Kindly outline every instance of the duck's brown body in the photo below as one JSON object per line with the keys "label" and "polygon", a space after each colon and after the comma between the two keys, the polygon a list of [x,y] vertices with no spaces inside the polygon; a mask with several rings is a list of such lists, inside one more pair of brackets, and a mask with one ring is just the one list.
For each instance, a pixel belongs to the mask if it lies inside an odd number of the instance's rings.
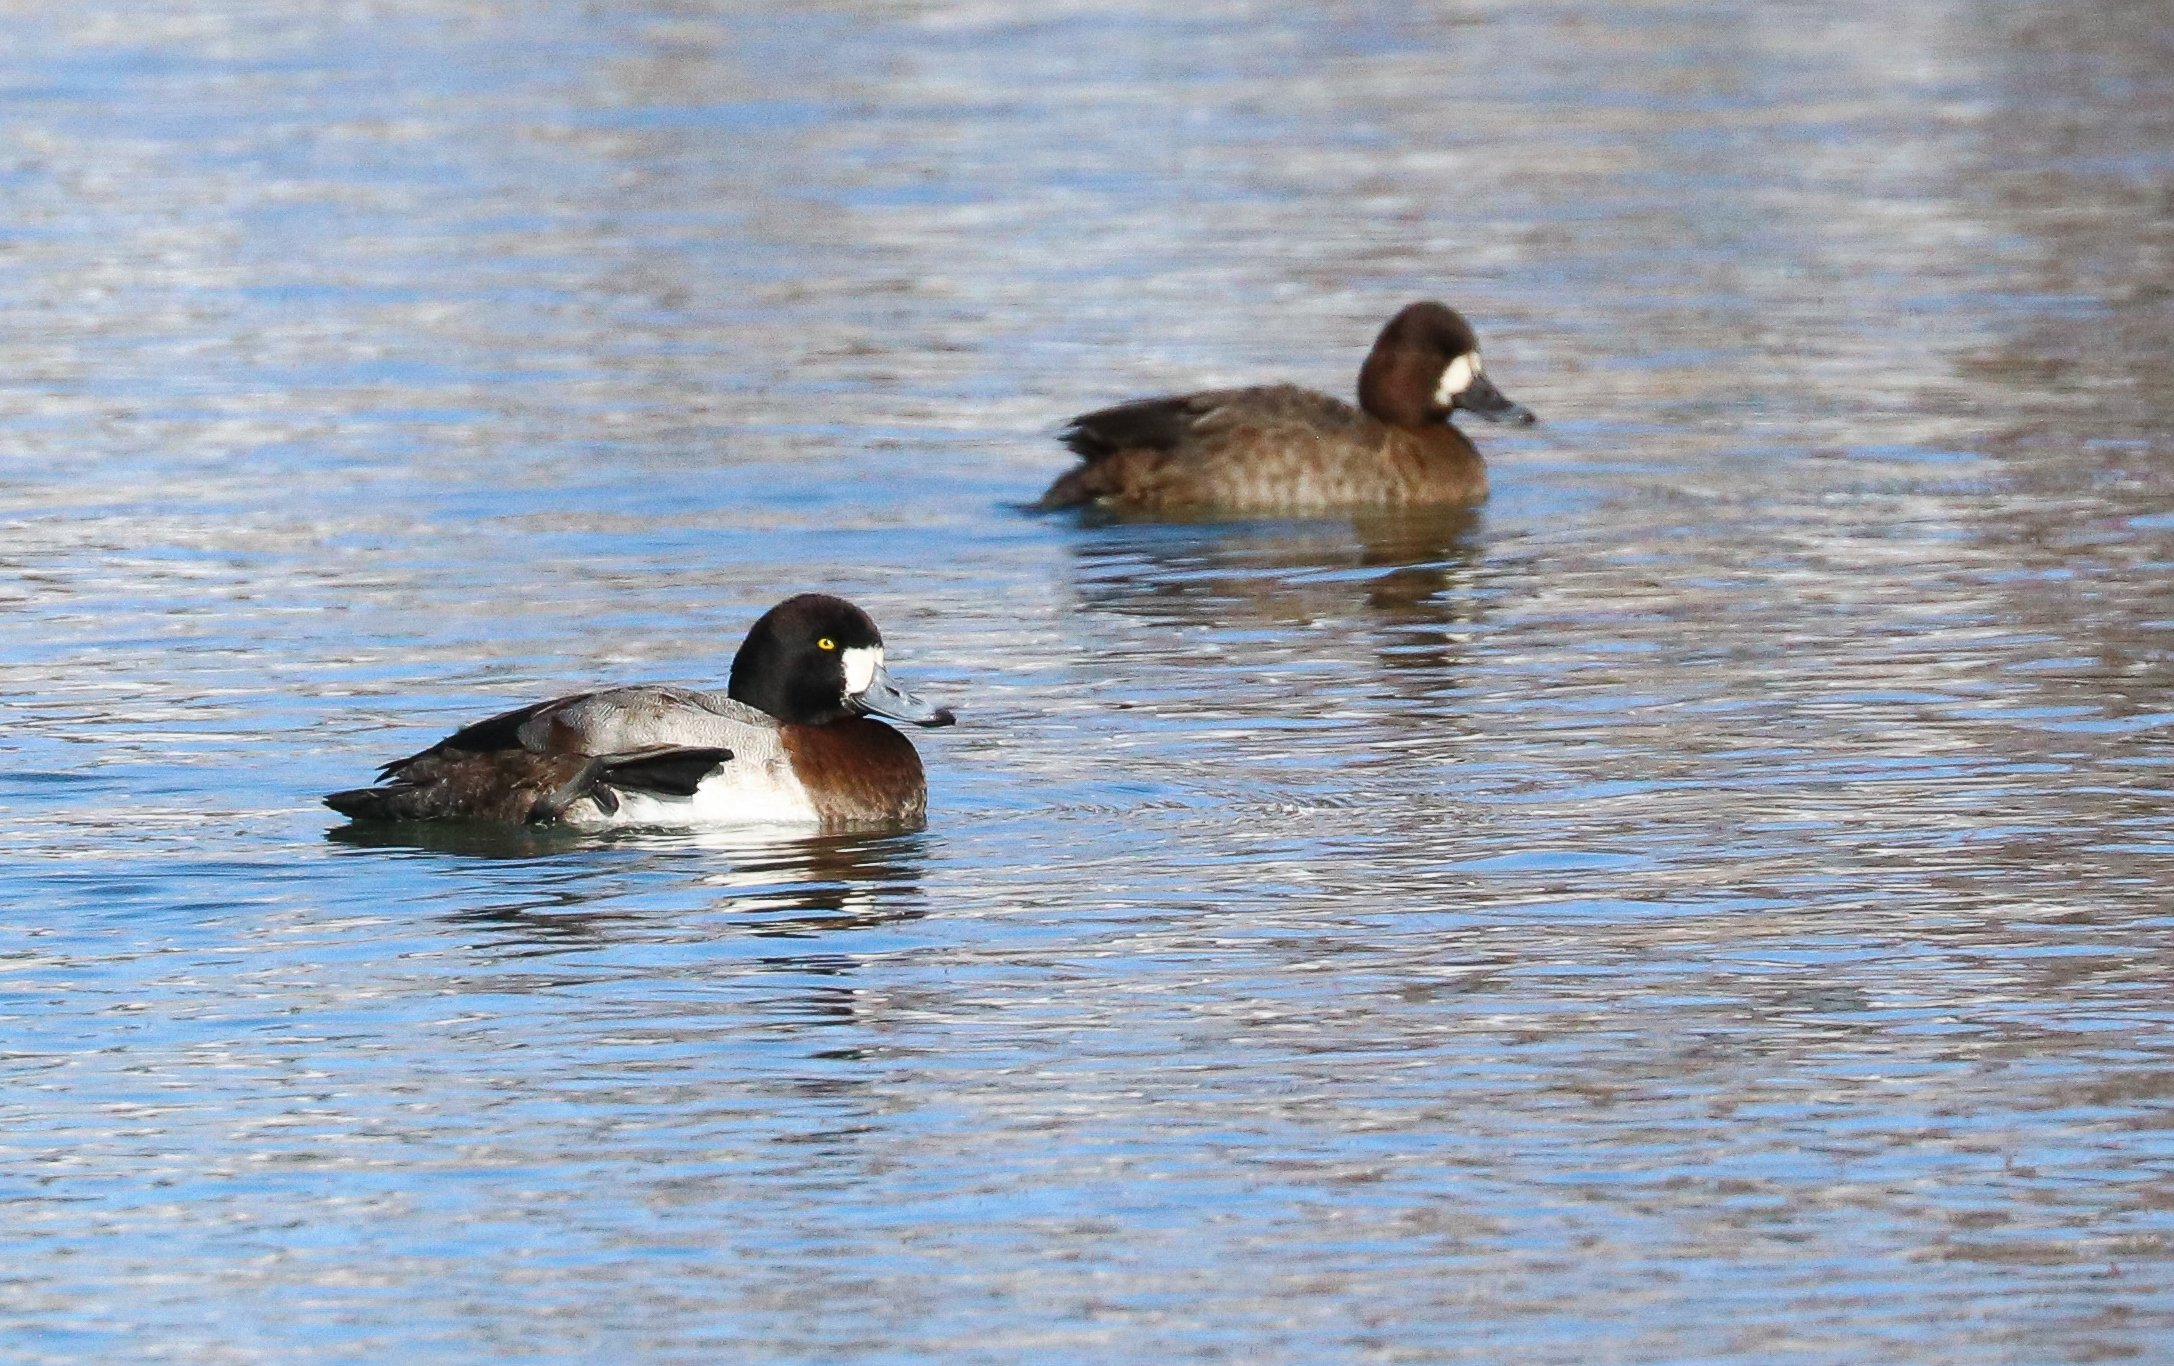
{"label": "duck's brown body", "polygon": [[1276,514],[1345,509],[1471,505],[1487,495],[1485,467],[1473,443],[1448,420],[1455,407],[1495,420],[1532,421],[1531,413],[1502,396],[1481,374],[1476,339],[1460,315],[1438,303],[1418,303],[1404,309],[1383,328],[1360,371],[1358,407],[1316,391],[1283,383],[1135,400],[1075,417],[1061,439],[1084,463],[1056,479],[1040,502],[1044,509],[1094,505],[1143,514],[1228,513]]}
{"label": "duck's brown body", "polygon": [[1244,513],[1294,512],[1326,507],[1394,507],[1477,503],[1487,496],[1486,472],[1477,450],[1458,429],[1444,421],[1415,429],[1393,426],[1331,396],[1289,384],[1231,389],[1137,401],[1075,418],[1064,440],[1086,463],[1060,477],[1041,501],[1046,508],[1110,501],[1146,512],[1222,511]]}

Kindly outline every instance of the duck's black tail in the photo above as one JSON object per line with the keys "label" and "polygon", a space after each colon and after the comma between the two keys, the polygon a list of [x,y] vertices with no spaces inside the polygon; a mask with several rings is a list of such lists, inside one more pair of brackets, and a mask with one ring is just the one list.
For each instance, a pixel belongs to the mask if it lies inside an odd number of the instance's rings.
{"label": "duck's black tail", "polygon": [[1131,401],[1071,418],[1059,439],[1076,454],[1091,462],[1125,450],[1173,451],[1181,443],[1195,414],[1193,395],[1173,395]]}
{"label": "duck's black tail", "polygon": [[1126,494],[1128,487],[1180,448],[1197,416],[1197,396],[1177,395],[1131,401],[1073,417],[1060,434],[1060,441],[1084,462],[1059,476],[1036,505],[1044,510],[1083,506],[1106,496]]}

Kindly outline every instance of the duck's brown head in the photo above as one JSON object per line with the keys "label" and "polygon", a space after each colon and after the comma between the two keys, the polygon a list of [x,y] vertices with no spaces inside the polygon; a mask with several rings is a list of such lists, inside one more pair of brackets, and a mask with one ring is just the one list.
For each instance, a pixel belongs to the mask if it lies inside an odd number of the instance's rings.
{"label": "duck's brown head", "polygon": [[1439,302],[1423,301],[1406,306],[1384,326],[1360,371],[1358,394],[1361,408],[1390,425],[1416,429],[1447,421],[1454,409],[1464,409],[1489,420],[1530,424],[1536,420],[1531,411],[1505,397],[1483,374],[1476,335],[1462,316]]}

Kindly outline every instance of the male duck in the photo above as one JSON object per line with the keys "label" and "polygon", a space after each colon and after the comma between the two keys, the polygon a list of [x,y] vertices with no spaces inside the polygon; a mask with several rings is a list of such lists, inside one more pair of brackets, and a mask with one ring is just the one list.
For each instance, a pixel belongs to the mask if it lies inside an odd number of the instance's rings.
{"label": "male duck", "polygon": [[734,658],[726,693],[648,685],[614,688],[537,703],[469,725],[427,749],[383,766],[377,786],[329,794],[324,803],[357,820],[467,820],[584,826],[797,824],[825,827],[919,825],[926,813],[924,768],[910,742],[875,716],[926,726],[952,725],[951,710],[932,707],[899,688],[885,670],[882,638],[868,614],[838,597],[808,593],[784,601],[757,620]]}
{"label": "male duck", "polygon": [[1359,408],[1313,390],[1287,384],[1228,389],[1131,401],[1073,418],[1061,438],[1085,463],[1058,478],[1039,502],[1044,509],[1096,504],[1133,512],[1295,513],[1339,508],[1474,504],[1486,498],[1485,468],[1475,447],[1448,419],[1460,407],[1490,420],[1531,424],[1534,414],[1501,394],[1483,374],[1476,336],[1463,317],[1440,303],[1418,301],[1387,322],[1359,372]]}

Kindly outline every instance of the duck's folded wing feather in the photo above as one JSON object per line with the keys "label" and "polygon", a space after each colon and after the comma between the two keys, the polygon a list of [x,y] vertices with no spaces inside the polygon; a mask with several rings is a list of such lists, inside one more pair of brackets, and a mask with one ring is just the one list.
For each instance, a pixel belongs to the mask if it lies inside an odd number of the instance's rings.
{"label": "duck's folded wing feather", "polygon": [[454,752],[471,754],[519,750],[541,755],[619,755],[663,747],[729,747],[774,730],[776,724],[760,712],[721,694],[658,686],[636,686],[575,694],[514,709],[466,726],[428,748],[382,766],[379,779],[398,777],[418,761]]}
{"label": "duck's folded wing feather", "polygon": [[1281,384],[1207,391],[1137,400],[1073,418],[1061,436],[1066,446],[1091,463],[1131,450],[1179,454],[1187,446],[1235,430],[1278,432],[1291,435],[1340,432],[1359,421],[1358,411],[1347,403],[1301,385]]}
{"label": "duck's folded wing feather", "polygon": [[1358,409],[1327,394],[1297,385],[1284,384],[1214,392],[1194,396],[1201,401],[1192,417],[1187,434],[1197,446],[1213,447],[1235,441],[1254,447],[1304,443],[1329,438],[1345,438],[1364,421]]}
{"label": "duck's folded wing feather", "polygon": [[1045,509],[1076,506],[1108,497],[1147,499],[1177,462],[1184,460],[1197,444],[1195,434],[1200,422],[1246,390],[1222,390],[1135,400],[1074,417],[1059,438],[1084,463],[1062,474],[1044,494],[1039,505]]}
{"label": "duck's folded wing feather", "polygon": [[418,762],[447,752],[480,753],[526,748],[545,753],[541,747],[526,745],[523,732],[532,721],[557,709],[578,705],[594,694],[578,694],[526,705],[468,725],[423,750],[381,766],[377,774],[380,780],[396,776]]}
{"label": "duck's folded wing feather", "polygon": [[663,747],[636,752],[609,755],[541,754],[514,747],[481,752],[447,748],[416,755],[395,778],[373,787],[328,794],[324,803],[352,819],[388,821],[463,819],[542,825],[558,820],[575,803],[587,797],[606,813],[617,811],[621,793],[636,792],[671,797],[690,797],[702,780],[733,758],[731,750],[719,747]]}
{"label": "duck's folded wing feather", "polygon": [[658,686],[641,686],[603,690],[565,699],[526,717],[517,727],[518,743],[531,751],[622,754],[662,747],[712,746],[741,747],[773,734],[777,724],[763,713],[721,694]]}
{"label": "duck's folded wing feather", "polygon": [[730,749],[719,747],[662,747],[642,752],[600,757],[595,775],[601,801],[603,788],[642,792],[667,797],[692,798],[701,782],[735,757]]}
{"label": "duck's folded wing feather", "polygon": [[1215,397],[1209,394],[1162,396],[1135,400],[1074,417],[1059,437],[1067,447],[1082,458],[1092,463],[1128,450],[1173,451],[1182,443],[1199,411],[1199,400]]}

